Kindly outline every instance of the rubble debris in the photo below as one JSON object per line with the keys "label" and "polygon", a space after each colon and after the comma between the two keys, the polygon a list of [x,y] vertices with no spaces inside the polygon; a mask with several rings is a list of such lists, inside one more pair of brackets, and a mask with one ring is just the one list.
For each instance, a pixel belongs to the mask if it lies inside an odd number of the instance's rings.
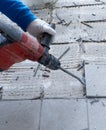
{"label": "rubble debris", "polygon": [[19,78],[19,76],[17,76],[15,80],[17,81]]}
{"label": "rubble debris", "polygon": [[90,102],[92,106],[94,103],[98,103],[100,101],[98,99],[94,99],[94,100]]}
{"label": "rubble debris", "polygon": [[42,77],[48,78],[50,76],[46,74],[42,74]]}
{"label": "rubble debris", "polygon": [[63,25],[68,26],[73,22],[71,21],[67,22],[63,19],[59,17],[57,13],[56,12],[56,16],[59,21],[58,24],[62,24]]}
{"label": "rubble debris", "polygon": [[90,28],[94,28],[92,26],[88,24],[83,21],[80,23]]}

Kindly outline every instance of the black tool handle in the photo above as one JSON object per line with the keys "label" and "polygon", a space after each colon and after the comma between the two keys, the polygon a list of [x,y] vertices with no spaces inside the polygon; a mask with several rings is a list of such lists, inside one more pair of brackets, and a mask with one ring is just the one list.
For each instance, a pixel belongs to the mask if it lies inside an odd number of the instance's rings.
{"label": "black tool handle", "polygon": [[[44,46],[47,50],[47,51],[51,48],[49,47],[51,42],[52,42],[53,36],[47,33],[45,33],[44,36],[44,38],[41,43],[43,47]],[[55,24],[52,23],[50,26],[54,29],[55,29]]]}

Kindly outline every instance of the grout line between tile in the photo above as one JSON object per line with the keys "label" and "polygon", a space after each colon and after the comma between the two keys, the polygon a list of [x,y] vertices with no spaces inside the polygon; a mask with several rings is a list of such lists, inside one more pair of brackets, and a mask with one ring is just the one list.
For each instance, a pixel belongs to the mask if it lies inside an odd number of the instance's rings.
{"label": "grout line between tile", "polygon": [[87,118],[88,130],[90,130],[90,125],[89,120],[89,116],[88,103],[88,99],[86,99],[86,103],[87,111]]}
{"label": "grout line between tile", "polygon": [[43,99],[43,97],[41,100],[40,109],[39,122],[38,126],[38,130],[41,130],[41,121],[42,111]]}

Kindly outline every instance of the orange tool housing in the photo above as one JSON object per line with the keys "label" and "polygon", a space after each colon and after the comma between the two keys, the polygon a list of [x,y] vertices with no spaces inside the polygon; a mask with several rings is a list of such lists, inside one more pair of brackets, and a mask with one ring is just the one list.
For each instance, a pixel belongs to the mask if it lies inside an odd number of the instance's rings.
{"label": "orange tool housing", "polygon": [[1,46],[0,49],[0,70],[2,71],[7,69],[14,64],[25,60],[28,59],[34,61],[38,61],[40,59],[44,52],[44,48],[41,45],[36,39],[37,38],[32,37],[32,36],[27,34],[24,32],[22,32],[20,39],[18,42],[15,42]]}

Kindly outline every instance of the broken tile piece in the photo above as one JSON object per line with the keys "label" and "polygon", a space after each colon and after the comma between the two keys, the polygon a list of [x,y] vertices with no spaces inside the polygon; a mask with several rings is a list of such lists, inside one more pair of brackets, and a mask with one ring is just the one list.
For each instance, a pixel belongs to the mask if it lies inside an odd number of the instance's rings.
{"label": "broken tile piece", "polygon": [[91,99],[89,100],[88,101],[88,110],[89,124],[89,129],[92,130],[106,130],[106,115],[105,117],[106,113],[106,99]]}
{"label": "broken tile piece", "polygon": [[85,70],[86,84],[87,96],[92,97],[106,97],[106,65],[102,65],[88,64],[89,65],[85,65]]}
{"label": "broken tile piece", "polygon": [[36,100],[38,101],[5,101],[0,102],[0,130],[38,130],[39,124],[40,107],[40,100]]}
{"label": "broken tile piece", "polygon": [[88,128],[87,121],[87,115],[86,100],[84,99],[75,99],[69,100],[61,99],[59,100],[44,100],[43,103],[42,113],[41,122],[41,130],[48,130],[46,129],[51,130],[84,130]]}

